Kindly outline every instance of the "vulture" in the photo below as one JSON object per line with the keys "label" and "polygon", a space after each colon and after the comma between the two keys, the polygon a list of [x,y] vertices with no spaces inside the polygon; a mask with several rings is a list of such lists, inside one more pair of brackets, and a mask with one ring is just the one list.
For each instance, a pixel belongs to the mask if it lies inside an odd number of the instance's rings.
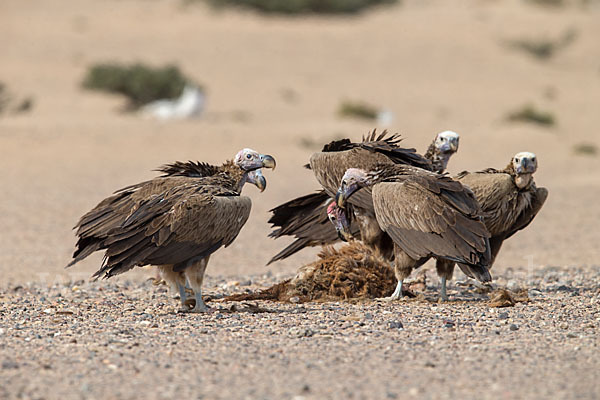
{"label": "vulture", "polygon": [[[339,216],[340,212],[330,208],[331,214],[327,212],[328,208],[333,202],[333,196],[325,190],[320,191],[293,199],[271,210],[272,216],[269,221],[274,229],[268,237],[278,238],[284,236],[293,236],[297,239],[273,257],[267,264],[286,258],[307,247],[334,243],[339,239],[348,239],[340,236],[351,234],[359,238],[361,232],[358,224],[351,221],[351,228],[350,232],[334,229],[328,220],[328,216],[333,217]],[[458,150],[459,142],[459,134],[452,131],[445,131],[437,134],[427,150],[424,157],[419,156],[414,149],[406,149],[399,147],[400,135],[393,135],[386,138],[386,131],[377,137],[375,130],[358,143],[353,143],[348,139],[334,141],[324,146],[321,153],[338,153],[341,158],[348,157],[352,151],[359,153],[360,163],[352,166],[371,165],[376,162],[389,163],[409,164],[439,173],[443,173],[451,156]],[[388,253],[392,243],[388,241],[387,245]],[[342,170],[337,179],[341,178]],[[311,169],[311,164],[306,166]]]}
{"label": "vulture", "polygon": [[[530,224],[542,207],[548,195],[548,189],[541,187],[536,187],[533,177],[538,165],[536,154],[529,152],[520,152],[515,155],[503,170],[489,168],[479,172],[461,172],[456,178],[464,185],[472,190],[484,213],[484,222],[491,236],[490,240],[491,254],[490,267],[492,266],[504,240],[510,237]],[[437,269],[450,278],[454,268],[454,262],[447,260],[437,260]]]}
{"label": "vulture", "polygon": [[[80,219],[76,226],[78,239],[72,261],[66,267],[71,266],[98,250],[105,250],[103,265],[93,276],[107,278],[123,273],[137,266],[154,265],[158,267],[163,277],[169,284],[177,286],[181,294],[182,311],[201,312],[209,311],[201,298],[201,288],[206,267],[211,254],[222,247],[226,247],[234,241],[250,215],[251,199],[240,195],[243,185],[247,182],[255,185],[262,191],[266,186],[266,181],[262,175],[260,168],[275,168],[275,159],[269,155],[263,155],[251,149],[242,149],[233,159],[220,166],[214,166],[203,163],[179,162],[164,166],[159,169],[164,175],[151,180],[123,188],[104,200]],[[186,308],[186,280],[195,293],[196,305],[191,311]]]}
{"label": "vulture", "polygon": [[[403,280],[410,275],[412,270],[422,265],[431,257],[440,258],[458,263],[464,273],[483,282],[491,281],[491,276],[487,268],[491,259],[489,234],[481,218],[481,210],[473,193],[459,182],[445,175],[438,174],[408,165],[379,164],[368,168],[350,168],[345,171],[336,195],[336,203],[339,208],[347,207],[349,203],[373,213],[379,228],[387,234],[393,242],[394,270],[398,283],[396,289],[389,299],[393,300],[401,297]],[[445,281],[442,281],[442,298],[445,299]]]}

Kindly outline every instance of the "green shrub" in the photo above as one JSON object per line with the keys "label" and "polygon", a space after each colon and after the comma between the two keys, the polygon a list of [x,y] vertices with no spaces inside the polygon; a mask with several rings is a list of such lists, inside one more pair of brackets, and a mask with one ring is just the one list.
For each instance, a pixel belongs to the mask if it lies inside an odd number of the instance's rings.
{"label": "green shrub", "polygon": [[528,2],[536,5],[554,7],[561,7],[565,5],[565,0],[528,0]]}
{"label": "green shrub", "polygon": [[359,102],[343,101],[338,110],[338,114],[343,117],[353,117],[357,118],[373,120],[377,118],[378,112],[377,108],[363,102]]}
{"label": "green shrub", "polygon": [[32,97],[18,97],[11,93],[8,89],[4,83],[0,82],[0,114],[6,113],[7,114],[17,114],[32,111],[34,101]]}
{"label": "green shrub", "polygon": [[108,63],[93,65],[88,71],[82,86],[89,89],[121,94],[127,97],[132,108],[138,108],[143,105],[159,99],[173,99],[180,96],[186,83],[192,82],[184,76],[176,66],[169,65],[164,67],[152,68],[139,63],[129,66]]}
{"label": "green shrub", "polygon": [[582,143],[575,145],[573,150],[576,154],[583,155],[594,156],[598,153],[598,149],[596,145],[591,143]]}
{"label": "green shrub", "polygon": [[322,14],[349,13],[356,13],[361,11],[366,8],[382,4],[393,4],[399,0],[205,0],[210,4],[216,7],[231,6],[237,6],[254,9],[261,12],[268,13],[291,14],[324,13]]}
{"label": "green shrub", "polygon": [[572,43],[575,39],[577,35],[576,31],[574,29],[570,29],[557,39],[523,39],[510,41],[509,45],[514,48],[524,51],[536,58],[540,60],[547,60],[556,54],[556,52],[563,49]]}
{"label": "green shrub", "polygon": [[540,111],[531,105],[526,105],[520,109],[510,113],[507,118],[509,121],[518,122],[525,122],[538,124],[540,125],[551,126],[555,124],[555,118],[553,114],[549,112]]}

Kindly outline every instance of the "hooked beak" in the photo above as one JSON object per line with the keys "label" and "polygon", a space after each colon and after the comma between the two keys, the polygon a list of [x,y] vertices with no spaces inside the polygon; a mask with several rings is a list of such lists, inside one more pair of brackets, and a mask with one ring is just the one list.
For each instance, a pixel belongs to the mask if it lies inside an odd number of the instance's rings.
{"label": "hooked beak", "polygon": [[263,167],[266,168],[270,168],[274,170],[276,166],[276,162],[274,158],[270,155],[261,155],[260,157],[262,164]]}
{"label": "hooked beak", "polygon": [[456,152],[458,149],[458,142],[453,140],[451,141],[450,142],[450,149],[452,152]]}
{"label": "hooked beak", "polygon": [[260,169],[255,170],[251,171],[247,174],[246,182],[253,184],[262,192],[264,191],[267,185],[267,182]]}
{"label": "hooked beak", "polygon": [[343,190],[341,189],[340,188],[336,194],[335,199],[335,201],[337,206],[341,208],[345,208],[346,198],[346,196]]}
{"label": "hooked beak", "polygon": [[256,187],[259,188],[260,192],[262,192],[266,189],[267,183],[265,177],[261,174],[257,176],[255,182]]}

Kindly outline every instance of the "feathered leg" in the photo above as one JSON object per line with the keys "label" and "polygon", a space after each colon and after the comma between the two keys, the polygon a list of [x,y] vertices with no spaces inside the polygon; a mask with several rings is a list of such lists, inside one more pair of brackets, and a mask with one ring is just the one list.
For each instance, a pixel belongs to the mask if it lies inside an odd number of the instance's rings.
{"label": "feathered leg", "polygon": [[188,282],[195,294],[196,303],[194,308],[190,310],[190,312],[199,313],[211,311],[205,304],[202,299],[202,285],[205,271],[210,257],[207,257],[194,264],[186,268],[184,272]]}

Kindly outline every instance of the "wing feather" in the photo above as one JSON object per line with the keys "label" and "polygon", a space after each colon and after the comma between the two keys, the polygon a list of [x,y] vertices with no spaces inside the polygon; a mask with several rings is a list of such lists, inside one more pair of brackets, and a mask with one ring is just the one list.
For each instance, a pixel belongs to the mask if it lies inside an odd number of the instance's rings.
{"label": "wing feather", "polygon": [[489,261],[489,235],[478,215],[478,206],[471,193],[445,177],[427,176],[406,177],[402,182],[383,182],[373,186],[373,202],[378,223],[406,253],[414,259],[436,256],[473,265],[486,265]]}

